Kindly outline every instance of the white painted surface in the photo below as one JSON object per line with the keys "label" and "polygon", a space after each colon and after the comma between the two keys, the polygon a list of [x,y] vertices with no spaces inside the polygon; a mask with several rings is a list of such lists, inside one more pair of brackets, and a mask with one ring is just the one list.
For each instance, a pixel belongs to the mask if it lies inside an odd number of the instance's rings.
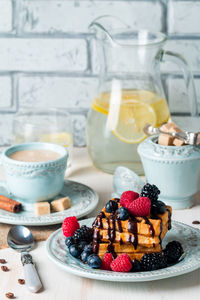
{"label": "white painted surface", "polygon": [[[85,279],[68,274],[58,268],[51,262],[48,259],[45,252],[45,242],[40,242],[37,246],[31,253],[36,264],[42,282],[44,287],[43,291],[35,295],[29,292],[26,287],[18,284],[17,280],[23,277],[23,268],[21,265],[19,254],[10,249],[5,249],[0,251],[0,258],[5,258],[8,262],[9,272],[2,272],[0,269],[0,298],[4,300],[6,292],[13,292],[18,299],[23,300],[31,299],[44,300],[62,300],[66,299],[73,300],[128,300],[136,299],[141,300],[187,300],[197,300],[200,293],[200,269],[189,274],[169,279],[152,282],[140,283],[122,283],[102,282],[94,280]],[[95,216],[109,198],[110,194],[113,190],[112,183],[112,176],[97,170],[93,167],[85,149],[75,149],[74,156],[73,166],[71,170],[69,178],[87,184],[100,194],[100,202],[97,209],[89,216]],[[200,197],[198,197],[196,206],[190,209],[177,211],[173,211],[173,219],[191,225],[193,220],[200,220]],[[192,225],[196,227],[200,225]]]}

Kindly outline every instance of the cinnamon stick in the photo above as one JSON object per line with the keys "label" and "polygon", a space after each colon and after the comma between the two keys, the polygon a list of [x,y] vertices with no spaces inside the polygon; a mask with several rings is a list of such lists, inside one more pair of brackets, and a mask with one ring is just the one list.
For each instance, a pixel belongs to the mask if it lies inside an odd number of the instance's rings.
{"label": "cinnamon stick", "polygon": [[0,209],[2,209],[13,213],[17,213],[21,211],[22,207],[21,203],[11,199],[2,195],[0,195]]}

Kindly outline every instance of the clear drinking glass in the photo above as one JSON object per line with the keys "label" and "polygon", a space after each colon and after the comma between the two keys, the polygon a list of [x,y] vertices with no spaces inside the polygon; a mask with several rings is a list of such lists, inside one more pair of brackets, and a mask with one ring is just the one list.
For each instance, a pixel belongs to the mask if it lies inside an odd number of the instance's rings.
{"label": "clear drinking glass", "polygon": [[187,63],[183,57],[178,54],[163,49],[167,38],[164,34],[157,32],[149,32],[145,30],[135,31],[114,17],[110,16],[104,16],[96,18],[91,24],[90,27],[93,32],[98,56],[97,57],[100,66],[99,79],[99,87],[88,115],[87,124],[87,144],[89,152],[95,166],[106,172],[113,173],[116,167],[120,165],[127,167],[131,169],[139,174],[143,174],[142,165],[137,150],[137,145],[147,137],[143,131],[145,123],[149,123],[156,127],[169,120],[170,114],[163,88],[161,79],[160,66],[161,62],[167,60],[176,63],[182,69],[184,76],[188,94],[191,114],[193,116],[197,116],[197,103],[194,85],[193,78]]}
{"label": "clear drinking glass", "polygon": [[71,165],[73,145],[72,126],[71,116],[68,112],[58,109],[54,108],[50,109],[43,109],[45,108],[36,109],[24,108],[16,114],[13,121],[13,144],[25,143],[32,142],[46,142],[58,144],[66,148],[69,152],[68,165],[69,167]]}

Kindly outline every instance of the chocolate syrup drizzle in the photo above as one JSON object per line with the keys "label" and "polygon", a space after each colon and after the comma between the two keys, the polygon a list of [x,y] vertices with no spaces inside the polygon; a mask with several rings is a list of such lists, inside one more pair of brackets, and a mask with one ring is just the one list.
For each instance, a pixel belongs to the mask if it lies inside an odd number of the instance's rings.
{"label": "chocolate syrup drizzle", "polygon": [[168,230],[172,229],[171,228],[171,213],[169,209],[167,207],[168,215]]}
{"label": "chocolate syrup drizzle", "polygon": [[[109,241],[109,243],[107,247],[107,252],[111,253],[115,259],[116,255],[117,256],[114,250],[114,248],[113,244],[115,240],[116,236],[116,225],[117,223],[117,228],[120,233],[123,232],[121,221],[118,217],[117,213],[111,213],[110,218],[106,217],[104,212],[103,211],[99,213],[99,214],[93,223],[93,227],[97,227],[94,231],[93,238],[93,251],[94,253],[98,253],[99,248],[99,244],[101,240],[102,236],[100,236],[100,229],[103,229],[103,224],[102,219],[105,218],[108,226],[107,233],[107,238]],[[135,249],[137,249],[138,243],[138,231],[137,226],[138,222],[140,222],[136,217],[130,216],[128,220],[128,232],[131,233],[128,237],[127,243],[128,242],[132,243]],[[155,236],[155,232],[154,228],[152,224],[147,217],[143,217],[144,221],[145,219],[145,224],[148,224],[150,229],[150,234],[153,238]],[[152,216],[153,218],[160,219],[160,233],[159,235],[160,245],[162,241],[161,237],[163,229],[163,224],[162,220],[163,219],[158,216]],[[168,213],[168,229],[171,229],[171,213],[169,209],[167,209]],[[121,237],[120,238],[120,245],[122,245],[123,241]],[[119,202],[119,199],[114,199],[118,202]],[[152,245],[155,247],[155,244]]]}

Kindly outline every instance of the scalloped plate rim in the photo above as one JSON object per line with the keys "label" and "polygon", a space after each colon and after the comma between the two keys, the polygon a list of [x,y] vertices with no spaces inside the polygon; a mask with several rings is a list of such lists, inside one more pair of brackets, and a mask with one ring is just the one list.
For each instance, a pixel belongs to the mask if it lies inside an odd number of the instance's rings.
{"label": "scalloped plate rim", "polygon": [[[171,268],[175,268],[179,263],[173,266],[163,269],[160,271],[166,270],[165,274],[159,275],[153,272],[157,272],[161,270],[159,270],[149,272],[129,273],[116,273],[108,271],[96,270],[89,268],[85,269],[85,268],[76,269],[67,264],[63,262],[52,253],[51,249],[51,245],[53,240],[60,232],[63,228],[60,228],[50,235],[46,242],[46,251],[48,258],[60,268],[65,271],[74,275],[80,276],[81,277],[99,280],[106,281],[130,282],[142,282],[146,281],[159,280],[174,277],[186,274],[191,272],[200,268],[200,260],[195,262],[197,263],[194,266],[188,269],[172,272],[168,272]],[[200,233],[199,229],[193,227],[178,221],[172,221],[172,224],[184,226],[191,229],[199,234],[199,242],[200,240]],[[95,218],[91,218],[80,221],[80,225],[84,225],[86,221],[93,221]],[[77,260],[70,255],[70,259],[74,261],[78,261]],[[184,260],[180,262],[184,264],[185,257]],[[136,275],[138,274],[141,275],[140,277]],[[80,262],[80,264],[84,264]],[[147,275],[151,274],[151,276]]]}

